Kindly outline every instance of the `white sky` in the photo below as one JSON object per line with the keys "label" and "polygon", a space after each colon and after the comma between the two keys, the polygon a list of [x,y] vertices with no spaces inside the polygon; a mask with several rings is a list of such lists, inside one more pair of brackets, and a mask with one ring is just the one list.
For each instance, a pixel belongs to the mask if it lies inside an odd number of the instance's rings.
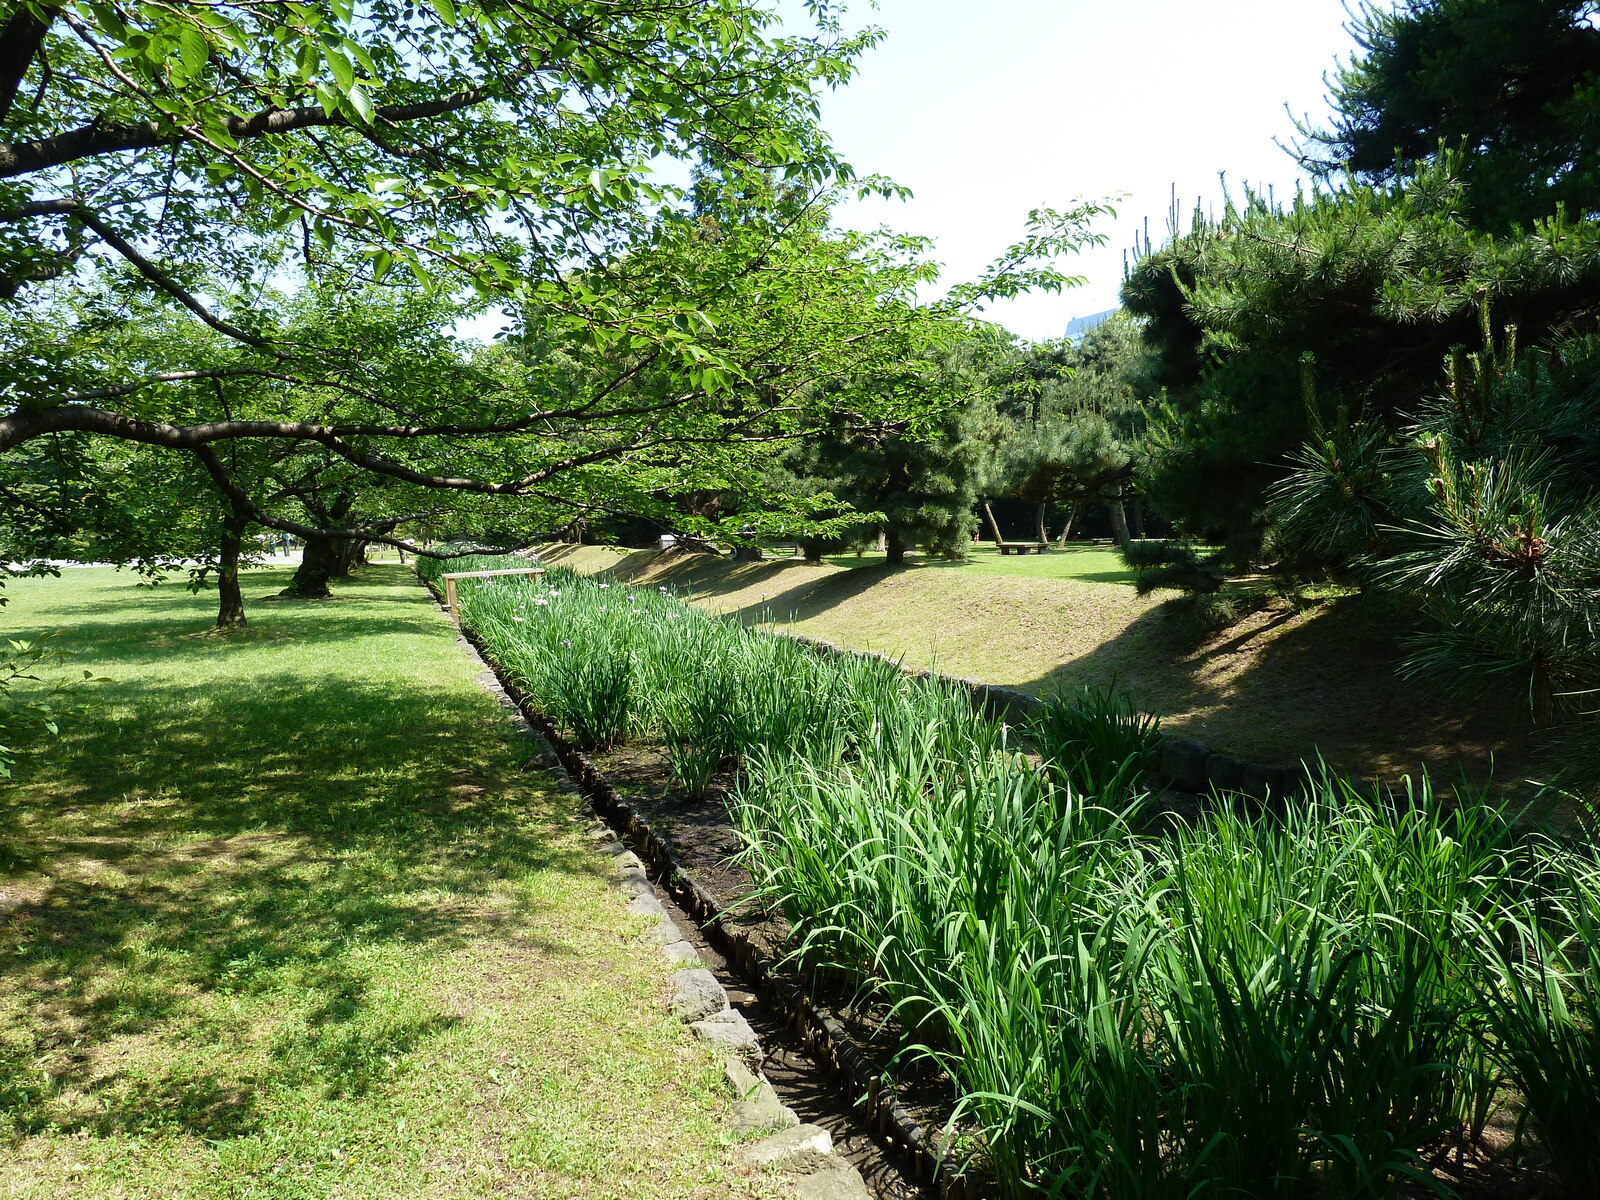
{"label": "white sky", "polygon": [[[1222,195],[1219,171],[1237,195],[1240,184],[1274,185],[1280,197],[1291,195],[1300,171],[1275,142],[1292,138],[1291,112],[1319,120],[1326,111],[1323,75],[1354,49],[1340,0],[882,0],[874,7],[857,1],[844,14],[845,29],[877,24],[889,36],[861,59],[855,81],[823,99],[823,125],[858,172],[886,174],[915,192],[912,201],[853,203],[835,212],[838,223],[865,229],[881,225],[934,238],[947,281],[971,278],[1021,235],[1028,210],[1125,192],[1117,221],[1099,225],[1109,242],[1064,264],[1090,281],[1080,289],[997,304],[983,314],[1030,341],[1062,335],[1069,318],[1115,307],[1125,251],[1147,219],[1152,238],[1164,237],[1173,184],[1186,222],[1197,196],[1214,207]],[[804,12],[800,0],[779,0],[786,17]]]}
{"label": "white sky", "polygon": [[[1064,268],[1089,280],[1080,288],[994,304],[983,315],[1030,341],[1062,336],[1069,319],[1116,307],[1126,252],[1146,225],[1158,244],[1165,235],[1174,184],[1185,224],[1197,200],[1214,209],[1222,198],[1221,172],[1236,196],[1246,182],[1290,197],[1301,172],[1278,144],[1294,137],[1292,113],[1319,123],[1327,111],[1323,75],[1353,50],[1343,0],[876,0],[852,0],[842,7],[847,31],[877,25],[888,37],[860,59],[854,81],[822,99],[822,121],[842,155],[860,174],[884,174],[913,190],[912,200],[852,202],[834,211],[836,223],[859,228],[879,226],[932,237],[947,282],[971,279],[1023,234],[1028,211],[1122,194],[1116,219],[1097,224],[1108,244],[1064,261]],[[802,0],[771,0],[796,33],[812,29]],[[460,324],[460,335],[489,339],[504,321],[498,313]]]}

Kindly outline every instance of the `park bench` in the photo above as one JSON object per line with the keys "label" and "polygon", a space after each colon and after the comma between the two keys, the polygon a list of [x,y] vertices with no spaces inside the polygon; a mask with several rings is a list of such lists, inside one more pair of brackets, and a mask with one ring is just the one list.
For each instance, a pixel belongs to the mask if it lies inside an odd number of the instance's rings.
{"label": "park bench", "polygon": [[1024,555],[1030,553],[1043,553],[1048,547],[1048,543],[1040,541],[1004,541],[996,543],[1002,555],[1007,555],[1015,553]]}
{"label": "park bench", "polygon": [[453,619],[459,622],[460,617],[457,600],[457,580],[465,578],[487,578],[497,576],[522,576],[536,578],[546,572],[544,567],[526,567],[477,571],[449,573],[441,575],[444,581],[446,605]]}

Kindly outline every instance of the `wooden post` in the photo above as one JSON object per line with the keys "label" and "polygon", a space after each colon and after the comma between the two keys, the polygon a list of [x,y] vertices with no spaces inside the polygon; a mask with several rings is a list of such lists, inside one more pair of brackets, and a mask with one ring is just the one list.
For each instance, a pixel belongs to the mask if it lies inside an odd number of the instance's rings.
{"label": "wooden post", "polygon": [[453,619],[460,622],[456,580],[464,578],[484,578],[514,575],[536,578],[544,573],[545,569],[541,567],[498,569],[494,570],[447,573],[442,576],[445,586],[446,605]]}

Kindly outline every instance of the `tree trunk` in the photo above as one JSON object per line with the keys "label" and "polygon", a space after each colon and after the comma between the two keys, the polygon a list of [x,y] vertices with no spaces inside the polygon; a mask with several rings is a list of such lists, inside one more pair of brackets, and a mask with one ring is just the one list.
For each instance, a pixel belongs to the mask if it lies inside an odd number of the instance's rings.
{"label": "tree trunk", "polygon": [[822,563],[824,555],[824,545],[819,541],[807,540],[800,543],[805,562],[815,564]]}
{"label": "tree trunk", "polygon": [[1035,540],[1041,543],[1048,543],[1049,539],[1046,524],[1046,505],[1043,501],[1036,506],[1036,521]]}
{"label": "tree trunk", "polygon": [[225,522],[220,542],[219,567],[217,575],[219,598],[219,608],[215,628],[221,630],[244,628],[248,624],[244,611],[239,576],[239,562],[244,534],[249,524],[248,517],[234,511]]}
{"label": "tree trunk", "polygon": [[1123,501],[1119,498],[1112,498],[1107,501],[1107,506],[1117,544],[1124,549],[1128,549],[1130,545],[1130,538],[1126,514]]}
{"label": "tree trunk", "polygon": [[365,554],[367,543],[356,539],[344,539],[339,542],[334,551],[336,565],[332,573],[334,578],[348,579],[352,570],[356,567],[366,563]]}
{"label": "tree trunk", "polygon": [[333,538],[308,538],[303,549],[301,562],[288,587],[279,594],[285,598],[312,599],[330,599],[329,581],[339,570],[341,547]]}
{"label": "tree trunk", "polygon": [[1074,504],[1069,507],[1067,517],[1059,537],[1059,546],[1064,549],[1079,510],[1079,505]]}
{"label": "tree trunk", "polygon": [[[302,559],[288,587],[278,594],[283,598],[304,599],[331,599],[330,579],[348,577],[353,557],[366,544],[357,539],[307,538],[302,553]],[[351,492],[338,492],[330,498],[320,494],[304,497],[303,502],[317,524],[324,527],[342,526],[354,506],[355,498]]]}
{"label": "tree trunk", "polygon": [[997,521],[993,513],[991,505],[987,497],[982,499],[982,508],[991,532],[993,540],[997,545],[1003,540]]}
{"label": "tree trunk", "polygon": [[1132,499],[1132,523],[1135,536],[1142,541],[1146,536],[1142,500],[1138,495]]}
{"label": "tree trunk", "polygon": [[903,566],[908,547],[897,530],[889,530],[884,537],[884,547],[888,566]]}

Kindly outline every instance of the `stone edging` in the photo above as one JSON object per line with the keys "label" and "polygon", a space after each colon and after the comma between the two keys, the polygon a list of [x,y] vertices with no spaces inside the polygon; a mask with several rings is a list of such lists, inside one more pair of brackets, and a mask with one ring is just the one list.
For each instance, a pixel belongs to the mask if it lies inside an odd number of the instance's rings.
{"label": "stone edging", "polygon": [[[657,897],[643,861],[623,844],[604,821],[597,819],[586,826],[586,834],[616,863],[615,886],[628,897],[628,913],[655,919],[643,939],[658,946],[672,969],[670,1006],[675,1016],[722,1058],[724,1080],[735,1101],[726,1123],[734,1135],[763,1135],[737,1149],[738,1158],[751,1165],[778,1169],[796,1178],[795,1200],[873,1200],[857,1168],[833,1152],[832,1136],[821,1126],[802,1123],[793,1110],[783,1104],[760,1068],[764,1055],[759,1039],[743,1014],[731,1006],[728,995]],[[572,794],[584,794],[562,761],[562,751],[541,736],[544,751],[535,757],[559,781],[558,788]]]}
{"label": "stone edging", "polygon": [[[658,946],[672,970],[670,1008],[694,1035],[722,1058],[724,1080],[735,1102],[725,1124],[736,1135],[764,1135],[737,1148],[737,1156],[748,1165],[779,1170],[795,1179],[795,1200],[874,1200],[857,1168],[833,1152],[832,1136],[824,1127],[802,1123],[797,1114],[783,1103],[759,1067],[765,1057],[756,1034],[662,904],[640,856],[625,847],[604,819],[595,819],[585,827],[585,835],[615,863],[613,886],[628,897],[628,913],[655,919],[642,938]],[[465,647],[490,676],[484,681],[517,716],[534,752],[533,761],[546,770],[561,793],[595,800],[597,771],[544,719],[527,705],[526,698],[490,657],[478,636],[453,621]],[[630,832],[637,842],[671,858],[670,852],[642,821],[634,820],[644,834]],[[692,891],[715,909],[709,894],[694,884]],[[438,603],[438,590],[418,577]],[[605,790],[621,804],[608,783]]]}
{"label": "stone edging", "polygon": [[625,833],[653,868],[661,885],[753,986],[759,987],[789,1018],[791,1030],[801,1038],[808,1054],[840,1076],[843,1091],[861,1112],[872,1130],[887,1139],[909,1164],[916,1181],[937,1186],[941,1200],[973,1200],[954,1163],[938,1155],[931,1140],[900,1103],[893,1087],[885,1083],[864,1052],[829,1010],[779,969],[779,965],[741,929],[730,929],[723,919],[727,913],[713,896],[682,868],[669,846],[578,749],[565,741],[545,718],[523,705],[530,721],[539,728],[601,815],[620,833]]}

